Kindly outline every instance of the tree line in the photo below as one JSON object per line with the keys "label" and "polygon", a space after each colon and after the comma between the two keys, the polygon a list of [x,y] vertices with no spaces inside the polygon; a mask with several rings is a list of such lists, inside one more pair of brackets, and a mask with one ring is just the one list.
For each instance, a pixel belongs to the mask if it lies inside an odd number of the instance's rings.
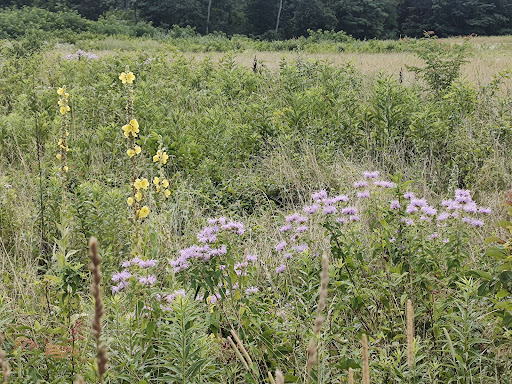
{"label": "tree line", "polygon": [[423,35],[424,31],[434,31],[437,36],[444,37],[456,35],[493,35],[512,34],[512,0],[46,0],[0,0],[0,7],[12,7],[33,6],[55,11],[71,9],[85,17],[94,20],[108,13],[116,12],[121,16],[130,18],[135,23],[141,20],[149,22],[158,27],[169,28],[176,24],[181,27],[192,26],[198,33],[205,34],[219,32],[229,35],[240,34],[266,39],[282,39],[305,35],[308,29],[341,30],[358,39],[379,39],[396,38],[401,36],[418,37]]}

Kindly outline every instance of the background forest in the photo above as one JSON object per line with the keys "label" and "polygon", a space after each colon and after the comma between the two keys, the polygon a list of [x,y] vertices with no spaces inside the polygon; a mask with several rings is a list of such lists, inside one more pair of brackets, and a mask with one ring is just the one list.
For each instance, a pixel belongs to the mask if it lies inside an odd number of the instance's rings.
{"label": "background forest", "polygon": [[53,11],[74,10],[85,18],[94,20],[113,13],[137,23],[143,21],[150,23],[157,27],[169,28],[175,25],[182,27],[191,26],[199,33],[221,32],[228,35],[241,34],[268,39],[284,39],[305,35],[308,29],[317,29],[343,31],[357,39],[385,39],[396,38],[400,36],[421,37],[424,31],[434,30],[439,37],[476,34],[481,35],[502,35],[511,33],[512,7],[512,0],[292,0],[184,0],[180,1],[166,0],[52,0],[48,1],[36,0],[1,0],[0,7],[20,7],[27,6],[44,8]]}

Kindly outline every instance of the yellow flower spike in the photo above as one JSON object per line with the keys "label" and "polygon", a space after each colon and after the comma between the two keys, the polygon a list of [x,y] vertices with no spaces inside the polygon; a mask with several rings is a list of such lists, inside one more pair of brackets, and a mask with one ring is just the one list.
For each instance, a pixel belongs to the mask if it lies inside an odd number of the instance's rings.
{"label": "yellow flower spike", "polygon": [[60,160],[62,156],[61,156],[60,152],[59,154],[56,154],[56,158]]}
{"label": "yellow flower spike", "polygon": [[165,188],[167,188],[169,185],[169,183],[167,179],[164,179],[162,182],[162,186]]}
{"label": "yellow flower spike", "polygon": [[165,152],[162,155],[162,164],[166,165],[164,164],[166,164],[169,157]]}
{"label": "yellow flower spike", "polygon": [[58,88],[57,92],[58,94],[58,95],[62,96],[64,94],[65,90],[62,88]]}
{"label": "yellow flower spike", "polygon": [[170,196],[171,192],[167,189],[164,191],[164,194],[166,198]]}
{"label": "yellow flower spike", "polygon": [[127,151],[127,155],[131,158],[131,157],[135,156],[136,152],[132,149],[128,149]]}
{"label": "yellow flower spike", "polygon": [[139,192],[138,191],[135,195],[135,198],[137,202],[140,202],[142,199],[142,194]]}
{"label": "yellow flower spike", "polygon": [[156,186],[157,185],[161,182],[160,181],[158,177],[154,177],[153,182]]}
{"label": "yellow flower spike", "polygon": [[134,202],[134,201],[133,197],[129,197],[127,200],[127,204],[130,206],[133,206]]}
{"label": "yellow flower spike", "polygon": [[142,189],[146,190],[148,189],[149,183],[147,179],[145,178],[141,180],[141,185]]}
{"label": "yellow flower spike", "polygon": [[145,218],[149,215],[150,211],[148,207],[147,206],[143,206],[140,210],[138,215],[140,219],[144,219]]}
{"label": "yellow flower spike", "polygon": [[137,145],[134,147],[134,150],[136,154],[140,154],[141,152],[141,147]]}
{"label": "yellow flower spike", "polygon": [[154,155],[153,158],[153,160],[154,162],[158,162],[160,158],[159,157],[158,155]]}
{"label": "yellow flower spike", "polygon": [[138,190],[142,187],[141,183],[143,182],[138,178],[134,181],[133,185],[137,191]]}

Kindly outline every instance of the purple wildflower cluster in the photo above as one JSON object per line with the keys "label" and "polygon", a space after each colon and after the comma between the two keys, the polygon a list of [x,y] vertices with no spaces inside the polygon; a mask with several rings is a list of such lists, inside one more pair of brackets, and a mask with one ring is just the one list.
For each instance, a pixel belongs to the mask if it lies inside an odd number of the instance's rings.
{"label": "purple wildflower cluster", "polygon": [[[153,285],[156,281],[156,276],[147,273],[147,269],[156,266],[157,261],[153,259],[143,260],[136,256],[133,259],[122,262],[123,270],[114,274],[112,277],[112,281],[118,284],[111,287],[112,293],[117,293],[119,292],[128,286],[128,281],[132,278],[136,279],[141,285]],[[143,274],[137,273],[144,269],[146,273]]]}
{"label": "purple wildflower cluster", "polygon": [[83,58],[87,59],[88,60],[98,60],[98,56],[95,54],[78,49],[74,54],[72,54],[65,56],[64,60],[79,60]]}
{"label": "purple wildflower cluster", "polygon": [[[429,205],[425,199],[416,198],[412,192],[408,192],[404,194],[404,198],[410,201],[406,208],[405,212],[411,216],[402,220],[408,225],[414,224],[414,214],[418,214],[420,220],[429,222],[436,221],[438,227],[444,226],[447,220],[460,218],[462,222],[469,224],[475,227],[480,227],[484,225],[484,221],[477,217],[478,214],[491,214],[491,208],[478,206],[472,199],[470,191],[466,190],[457,189],[454,194],[454,199],[443,200],[441,204],[446,210],[440,213],[436,208]],[[431,238],[436,238],[439,236],[431,236]]]}
{"label": "purple wildflower cluster", "polygon": [[[204,227],[197,235],[197,239],[200,244],[195,244],[188,248],[181,250],[178,258],[169,262],[175,273],[179,272],[190,267],[190,261],[195,259],[196,260],[208,261],[213,257],[221,256],[227,253],[227,249],[225,245],[220,245],[216,247],[211,246],[217,242],[219,234],[231,233],[242,236],[245,232],[245,228],[242,222],[229,221],[224,217],[208,219],[209,226]],[[244,268],[239,268],[240,271]]]}

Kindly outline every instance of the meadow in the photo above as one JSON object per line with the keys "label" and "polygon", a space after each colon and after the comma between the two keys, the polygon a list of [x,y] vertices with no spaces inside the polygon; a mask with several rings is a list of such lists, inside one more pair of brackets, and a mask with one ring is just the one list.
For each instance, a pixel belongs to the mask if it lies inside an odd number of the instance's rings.
{"label": "meadow", "polygon": [[507,193],[512,181],[511,36],[355,42],[335,33],[311,33],[311,37],[281,42],[253,41],[242,37],[189,36],[178,37],[93,36],[76,34],[43,40],[34,34],[1,41],[0,74],[0,364],[5,383],[431,383],[512,383],[512,270],[511,233],[512,195]]}

